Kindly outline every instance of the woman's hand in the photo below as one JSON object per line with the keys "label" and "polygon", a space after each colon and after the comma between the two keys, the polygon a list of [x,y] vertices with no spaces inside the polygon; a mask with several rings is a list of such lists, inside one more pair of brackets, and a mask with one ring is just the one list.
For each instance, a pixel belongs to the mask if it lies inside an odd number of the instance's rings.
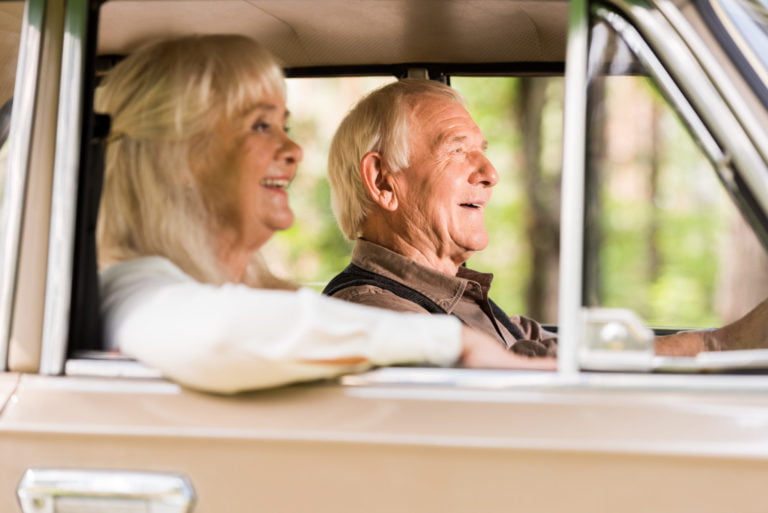
{"label": "woman's hand", "polygon": [[463,348],[459,361],[460,365],[468,368],[546,370],[557,370],[557,358],[549,357],[541,357],[533,358],[519,355],[505,349],[495,340],[486,334],[463,325],[462,330],[462,340]]}

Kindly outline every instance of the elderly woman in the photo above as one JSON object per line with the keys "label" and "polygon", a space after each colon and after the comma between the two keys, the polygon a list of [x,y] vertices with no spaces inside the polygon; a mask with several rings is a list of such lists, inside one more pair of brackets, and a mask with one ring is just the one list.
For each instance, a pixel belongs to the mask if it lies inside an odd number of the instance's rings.
{"label": "elderly woman", "polygon": [[112,133],[107,149],[104,189],[98,227],[101,295],[107,345],[155,367],[170,378],[193,388],[224,393],[329,377],[378,365],[412,362],[447,365],[458,361],[467,366],[520,367],[531,362],[509,354],[484,335],[470,330],[453,318],[396,313],[342,302],[280,280],[269,272],[258,252],[275,231],[287,229],[294,222],[286,191],[302,158],[301,148],[287,136],[284,78],[274,58],[254,41],[241,36],[188,36],[159,42],[135,52],[114,68],[97,92],[96,109],[112,117]]}

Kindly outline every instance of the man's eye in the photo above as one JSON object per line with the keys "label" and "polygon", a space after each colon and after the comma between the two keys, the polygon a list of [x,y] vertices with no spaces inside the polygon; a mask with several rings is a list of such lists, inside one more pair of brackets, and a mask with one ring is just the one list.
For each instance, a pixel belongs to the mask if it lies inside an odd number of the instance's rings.
{"label": "man's eye", "polygon": [[291,131],[291,127],[289,126],[285,126],[284,125],[283,130],[285,134],[289,134]]}

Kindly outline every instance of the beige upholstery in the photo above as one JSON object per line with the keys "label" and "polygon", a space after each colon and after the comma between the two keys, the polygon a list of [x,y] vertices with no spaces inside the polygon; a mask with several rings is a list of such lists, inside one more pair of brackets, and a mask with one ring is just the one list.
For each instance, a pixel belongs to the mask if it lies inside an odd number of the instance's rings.
{"label": "beige upholstery", "polygon": [[288,66],[305,66],[439,62],[520,62],[529,61],[564,62],[567,9],[566,1],[476,0],[161,0],[156,1],[112,0],[102,7],[99,53],[125,54],[144,42],[162,36],[195,32],[210,33],[243,33],[261,41]]}

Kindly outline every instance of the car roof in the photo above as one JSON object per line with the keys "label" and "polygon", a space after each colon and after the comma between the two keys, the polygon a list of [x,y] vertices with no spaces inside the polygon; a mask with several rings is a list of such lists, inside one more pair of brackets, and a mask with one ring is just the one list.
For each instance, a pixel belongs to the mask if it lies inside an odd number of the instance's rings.
{"label": "car roof", "polygon": [[[236,33],[250,36],[262,43],[280,59],[287,68],[343,66],[370,66],[415,63],[553,63],[563,65],[565,58],[568,9],[566,0],[206,0],[110,0],[101,7],[98,52],[102,55],[126,55],[147,42],[167,36],[197,33]],[[12,96],[24,1],[0,1],[0,105]]]}
{"label": "car roof", "polygon": [[167,35],[197,33],[238,33],[248,35],[259,41],[280,58],[287,67],[309,67],[431,62],[457,63],[544,62],[564,62],[567,21],[567,2],[559,0],[200,0],[114,0],[103,5],[100,18],[99,53],[125,55],[146,42]]}

